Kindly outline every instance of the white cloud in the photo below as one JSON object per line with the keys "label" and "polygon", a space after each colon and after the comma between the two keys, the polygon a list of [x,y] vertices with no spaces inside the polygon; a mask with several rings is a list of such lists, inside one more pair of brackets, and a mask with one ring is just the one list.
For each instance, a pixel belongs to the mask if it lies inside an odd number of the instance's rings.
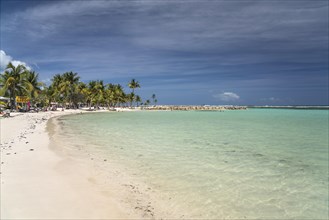
{"label": "white cloud", "polygon": [[5,55],[7,54],[2,50],[0,50],[0,67],[1,69],[5,69],[7,64],[12,60],[12,56],[11,58],[9,55]]}
{"label": "white cloud", "polygon": [[229,101],[236,101],[240,99],[240,96],[235,93],[231,92],[224,92],[222,93],[213,95],[214,98],[219,99],[222,101],[228,102]]}
{"label": "white cloud", "polygon": [[281,99],[273,97],[269,97],[271,98],[262,98],[261,101],[274,102],[280,102],[281,100]]}
{"label": "white cloud", "polygon": [[11,56],[7,55],[3,50],[0,50],[0,69],[2,70],[6,69],[6,67],[10,61],[14,66],[22,65],[24,66],[29,70],[31,70],[31,67],[29,66],[24,62],[18,60],[14,60]]}

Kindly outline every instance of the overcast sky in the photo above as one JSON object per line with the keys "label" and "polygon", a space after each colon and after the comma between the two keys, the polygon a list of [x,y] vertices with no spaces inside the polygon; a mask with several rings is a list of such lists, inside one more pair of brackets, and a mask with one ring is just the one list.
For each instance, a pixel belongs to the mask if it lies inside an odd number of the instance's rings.
{"label": "overcast sky", "polygon": [[16,64],[23,64],[39,73],[41,79],[48,83],[54,74],[69,71],[78,72],[84,82],[99,79],[113,83],[120,83],[125,86],[131,78],[136,78],[142,86],[138,92],[145,100],[155,93],[159,104],[206,104],[267,105],[328,105],[328,0],[314,0],[216,0],[114,1],[63,1],[1,0],[1,71],[10,60]]}

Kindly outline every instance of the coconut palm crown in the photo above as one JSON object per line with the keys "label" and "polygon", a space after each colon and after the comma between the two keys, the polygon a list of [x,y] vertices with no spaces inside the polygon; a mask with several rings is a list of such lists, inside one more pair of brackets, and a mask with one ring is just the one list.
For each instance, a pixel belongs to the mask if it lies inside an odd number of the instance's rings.
{"label": "coconut palm crown", "polygon": [[134,79],[132,79],[128,85],[130,89],[131,88],[132,89],[132,93],[134,93],[134,91],[136,88],[140,88],[140,86],[139,82]]}
{"label": "coconut palm crown", "polygon": [[0,91],[0,95],[8,95],[10,99],[11,106],[11,110],[12,109],[16,108],[16,102],[15,100],[17,95],[26,95],[29,93],[29,89],[31,89],[31,85],[29,83],[26,78],[28,71],[25,66],[21,65],[15,66],[10,62],[6,67],[5,71],[4,73],[0,75],[0,84],[1,88]]}

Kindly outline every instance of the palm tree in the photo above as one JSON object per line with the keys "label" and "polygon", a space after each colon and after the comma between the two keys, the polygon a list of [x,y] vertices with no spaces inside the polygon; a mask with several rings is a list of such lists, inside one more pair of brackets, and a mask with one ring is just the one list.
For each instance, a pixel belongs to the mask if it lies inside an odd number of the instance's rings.
{"label": "palm tree", "polygon": [[57,88],[60,94],[60,100],[62,101],[62,105],[64,109],[65,107],[67,102],[69,102],[70,96],[69,91],[70,93],[70,82],[63,79],[63,80],[60,84],[58,88]]}
{"label": "palm tree", "polygon": [[136,88],[140,88],[140,86],[139,82],[134,79],[132,79],[128,85],[130,89],[131,88],[132,89],[132,93],[128,96],[128,99],[130,103],[130,108],[132,105],[132,103],[134,99],[134,95],[135,95],[134,91]]}
{"label": "palm tree", "polygon": [[114,104],[115,106],[119,104],[119,105],[126,102],[126,95],[123,88],[120,84],[116,84],[118,85],[115,85],[114,90]]}
{"label": "palm tree", "polygon": [[59,103],[59,102],[63,102],[63,106],[64,105],[64,101],[63,98],[64,94],[62,94],[61,84],[62,84],[64,80],[62,75],[60,74],[55,74],[52,79],[52,83],[50,87],[49,86],[48,94],[52,97],[50,98],[49,99],[49,103],[50,105],[52,100],[53,100]]}
{"label": "palm tree", "polygon": [[135,98],[135,94],[132,92],[129,94],[127,94],[127,100],[130,104],[130,107],[132,107],[132,102],[133,102]]}
{"label": "palm tree", "polygon": [[152,98],[154,105],[156,104],[155,99],[156,101],[156,95],[154,94],[152,94]]}
{"label": "palm tree", "polygon": [[89,103],[89,109],[93,103],[95,103],[97,93],[96,88],[96,84],[98,83],[94,80],[90,81],[89,80],[88,87],[89,93],[88,97]]}
{"label": "palm tree", "polygon": [[105,88],[104,84],[102,80],[93,81],[95,80],[91,81],[90,81],[88,85],[89,89],[90,97],[90,103],[92,103],[96,105],[96,107],[97,109],[98,105],[105,102],[106,95]]}
{"label": "palm tree", "polygon": [[108,108],[113,107],[117,104],[117,98],[118,94],[117,92],[118,86],[114,84],[109,83],[109,84],[106,85],[105,95],[106,97],[106,101]]}
{"label": "palm tree", "polygon": [[35,100],[41,92],[41,87],[45,86],[44,85],[44,83],[38,81],[38,77],[39,75],[33,71],[27,71],[26,74],[26,79],[28,83],[30,88],[29,89],[29,95],[32,100],[32,102],[35,101]]}
{"label": "palm tree", "polygon": [[44,107],[45,106],[50,106],[51,103],[54,99],[54,94],[53,87],[51,86],[48,87],[44,85],[42,89],[38,95],[35,100],[36,100],[37,103]]}
{"label": "palm tree", "polygon": [[75,85],[75,88],[72,97],[72,101],[73,105],[79,108],[81,106],[78,106],[86,100],[86,98],[87,86],[86,84],[82,82],[77,82],[79,83]]}
{"label": "palm tree", "polygon": [[105,88],[105,97],[106,103],[108,108],[110,108],[110,106],[113,106],[114,98],[114,85],[110,83],[106,85]]}
{"label": "palm tree", "polygon": [[136,95],[135,100],[137,104],[137,108],[138,107],[140,102],[142,102],[141,97],[138,95]]}
{"label": "palm tree", "polygon": [[98,80],[97,82],[96,80],[96,88],[95,86],[96,94],[96,102],[97,108],[99,104],[103,104],[105,101],[106,96],[104,83],[103,82],[102,80]]}
{"label": "palm tree", "polygon": [[77,84],[78,85],[80,78],[77,73],[73,73],[72,71],[70,72],[66,72],[62,75],[63,79],[63,81],[60,87],[62,88],[62,91],[65,95],[66,93],[66,98],[69,103],[70,107],[72,105],[72,101]]}
{"label": "palm tree", "polygon": [[136,88],[140,88],[140,86],[139,82],[134,79],[132,79],[128,85],[130,89],[131,88],[132,89],[132,93],[134,93],[134,91]]}
{"label": "palm tree", "polygon": [[0,75],[0,84],[2,88],[1,87],[0,94],[3,95],[9,95],[10,98],[11,108],[12,109],[16,108],[16,102],[15,100],[17,95],[24,95],[28,94],[29,87],[29,83],[27,81],[25,76],[27,71],[25,66],[19,64],[16,68],[11,62],[7,65],[6,69],[4,73]]}
{"label": "palm tree", "polygon": [[56,87],[58,87],[63,80],[63,78],[61,74],[55,74],[52,79],[52,85]]}

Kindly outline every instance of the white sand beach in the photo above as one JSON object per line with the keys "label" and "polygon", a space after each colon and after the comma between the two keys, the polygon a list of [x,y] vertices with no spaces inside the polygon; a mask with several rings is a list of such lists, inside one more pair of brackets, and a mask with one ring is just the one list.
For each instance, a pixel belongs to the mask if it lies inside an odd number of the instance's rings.
{"label": "white sand beach", "polygon": [[95,219],[142,218],[133,211],[121,206],[117,198],[113,198],[110,190],[104,191],[93,182],[93,173],[87,166],[71,161],[63,155],[57,153],[49,148],[49,136],[46,130],[47,122],[50,118],[66,114],[73,114],[81,112],[77,110],[68,110],[64,111],[31,113],[13,113],[11,118],[0,119],[1,141],[1,219]]}

